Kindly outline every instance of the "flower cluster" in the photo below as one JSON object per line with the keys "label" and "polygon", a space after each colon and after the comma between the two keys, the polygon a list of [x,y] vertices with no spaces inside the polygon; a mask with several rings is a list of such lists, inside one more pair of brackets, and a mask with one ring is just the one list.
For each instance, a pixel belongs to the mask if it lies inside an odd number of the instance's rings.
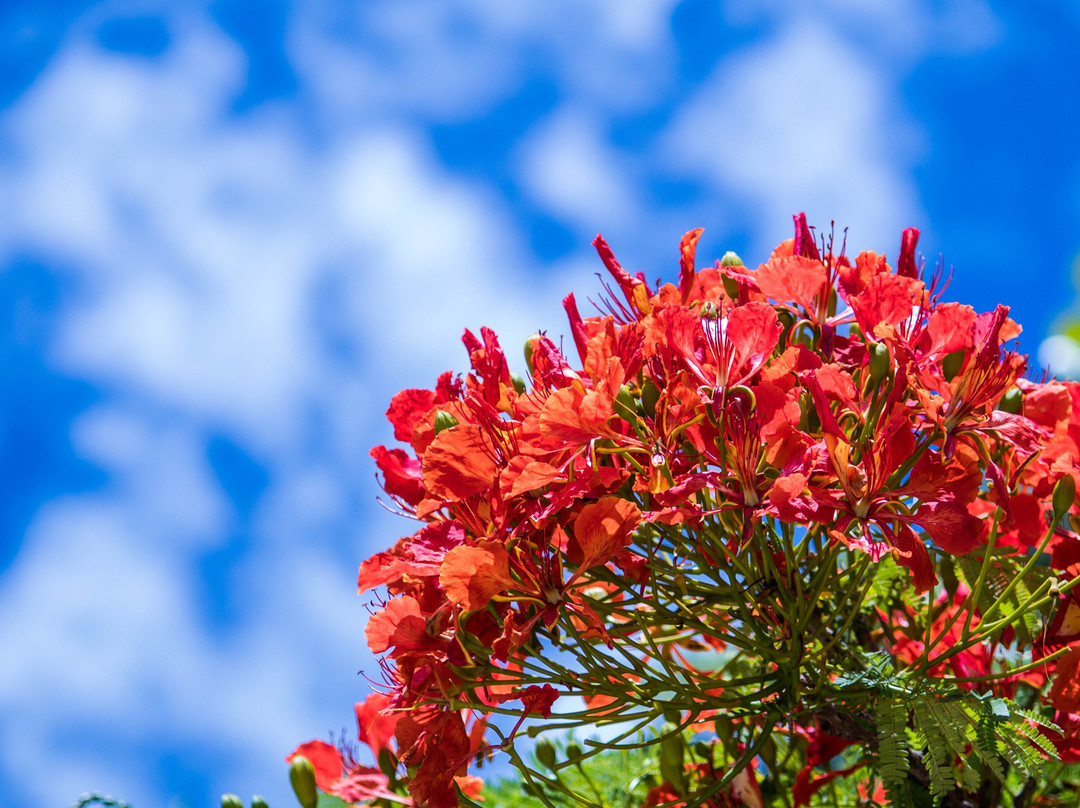
{"label": "flower cluster", "polygon": [[[593,242],[611,278],[593,316],[583,316],[572,294],[564,299],[573,351],[538,333],[524,346],[529,379],[514,375],[494,332],[464,333],[472,372],[395,395],[386,413],[403,448],[372,449],[386,492],[421,528],[360,565],[358,591],[379,593],[365,633],[370,650],[381,656],[386,687],[356,707],[360,742],[372,750],[374,767],[359,764],[353,751],[313,740],[296,751],[313,762],[320,789],[344,800],[451,808],[481,796],[469,764],[503,751],[522,769],[530,792],[542,799],[560,788],[559,770],[619,745],[656,744],[661,765],[643,804],[762,805],[762,789],[785,789],[804,805],[826,784],[862,770],[866,800],[883,784],[898,802],[897,766],[938,796],[952,789],[977,789],[986,770],[1002,784],[1046,755],[1080,761],[1080,540],[1075,531],[1075,482],[1080,474],[1080,384],[1028,379],[1026,358],[1008,347],[1021,330],[1003,305],[986,314],[942,298],[942,272],[928,276],[915,251],[919,231],[905,230],[894,268],[873,251],[850,257],[828,237],[817,240],[801,214],[794,235],[755,270],[731,253],[705,269],[694,266],[700,228],[682,237],[677,283],[654,284],[623,269],[602,237]],[[567,761],[528,765],[514,745],[521,735],[609,728],[606,741],[587,740]],[[986,723],[996,715],[1017,737],[985,740]],[[931,731],[945,714],[957,720],[956,733]],[[926,748],[908,748],[911,732]],[[840,754],[846,766],[826,768]]]}

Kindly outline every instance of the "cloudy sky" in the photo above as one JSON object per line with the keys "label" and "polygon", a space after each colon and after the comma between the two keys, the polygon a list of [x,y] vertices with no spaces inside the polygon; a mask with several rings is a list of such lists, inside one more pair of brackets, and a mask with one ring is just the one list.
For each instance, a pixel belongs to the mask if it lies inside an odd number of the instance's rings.
{"label": "cloudy sky", "polygon": [[1080,244],[1080,75],[1074,61],[1080,14],[1072,0],[1010,4],[965,0],[884,3],[669,0],[484,0],[45,4],[25,0],[0,6],[0,476],[0,798],[13,806],[67,805],[85,790],[107,791],[139,807],[215,805],[221,792],[263,793],[273,806],[293,805],[282,758],[299,742],[352,728],[351,707],[376,669],[362,642],[366,603],[354,593],[358,562],[414,528],[379,507],[369,446],[393,440],[382,413],[396,389],[430,385],[440,370],[466,368],[462,328],[495,327],[519,371],[522,340],[540,327],[563,334],[562,295],[596,290],[592,235],[603,232],[626,267],[673,279],[680,234],[703,225],[702,260],[733,248],[754,264],[791,232],[791,215],[803,209],[819,228],[848,228],[849,247],[896,253],[904,226],[920,227],[924,254],[955,269],[950,296],[985,310],[1005,301],[1026,329],[1020,344],[1033,353],[1076,299],[1069,267]]}

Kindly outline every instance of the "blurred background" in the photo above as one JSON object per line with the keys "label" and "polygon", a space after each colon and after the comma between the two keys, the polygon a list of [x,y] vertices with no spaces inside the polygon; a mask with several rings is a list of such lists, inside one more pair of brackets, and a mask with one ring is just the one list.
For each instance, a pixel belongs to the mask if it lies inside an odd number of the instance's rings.
{"label": "blurred background", "polygon": [[1080,374],[1080,348],[1067,337],[1076,296],[1071,266],[1080,242],[1080,67],[1080,6],[1073,2],[771,2],[767,0],[457,0],[49,3],[9,0],[0,6],[0,802],[11,806],[64,806],[89,789],[114,794],[141,808],[215,805],[222,791],[265,794],[272,806],[293,805],[283,758],[300,741],[355,731],[351,709],[377,671],[364,642],[365,600],[354,595],[358,562],[414,529],[379,506],[369,446],[393,441],[382,413],[398,388],[431,386],[438,371],[467,368],[461,329],[496,328],[518,373],[523,339],[538,328],[565,334],[560,298],[573,289],[582,301],[598,289],[591,238],[601,230],[629,270],[673,280],[680,234],[704,225],[700,263],[734,249],[754,266],[792,232],[791,215],[803,209],[818,229],[848,228],[849,253],[869,248],[895,257],[904,226],[921,228],[920,251],[956,270],[948,296],[985,310],[1006,301],[1025,329],[1020,346],[1063,374]]}

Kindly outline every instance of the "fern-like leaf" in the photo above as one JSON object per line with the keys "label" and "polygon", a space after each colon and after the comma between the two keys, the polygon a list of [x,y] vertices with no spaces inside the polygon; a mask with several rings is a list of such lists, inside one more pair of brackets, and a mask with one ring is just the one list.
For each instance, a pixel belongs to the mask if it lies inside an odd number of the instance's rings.
{"label": "fern-like leaf", "polygon": [[899,702],[882,699],[875,706],[878,741],[878,752],[877,761],[878,771],[892,805],[903,805],[907,803],[906,776],[909,769],[907,730],[908,711],[906,706]]}
{"label": "fern-like leaf", "polygon": [[937,702],[929,699],[918,699],[913,706],[917,736],[925,748],[926,756],[924,760],[931,779],[930,792],[936,804],[944,794],[953,790],[957,783],[953,763],[953,757],[950,740],[951,723],[947,716],[943,722],[937,712]]}

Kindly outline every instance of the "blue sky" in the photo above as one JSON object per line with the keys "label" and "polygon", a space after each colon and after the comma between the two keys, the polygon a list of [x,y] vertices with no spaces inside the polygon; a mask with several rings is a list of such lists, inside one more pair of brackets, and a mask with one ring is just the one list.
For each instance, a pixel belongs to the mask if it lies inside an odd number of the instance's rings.
{"label": "blue sky", "polygon": [[495,327],[520,371],[519,344],[538,327],[563,334],[562,295],[596,290],[590,238],[602,230],[626,267],[672,279],[680,234],[703,225],[702,260],[736,249],[752,264],[791,232],[791,214],[804,209],[817,227],[847,227],[849,247],[896,253],[904,226],[920,227],[925,255],[955,268],[950,296],[985,310],[1006,301],[1025,328],[1021,346],[1034,353],[1058,316],[1076,305],[1070,266],[1080,244],[1080,77],[1074,58],[1080,15],[1074,2],[797,2],[685,0],[500,2],[485,0],[176,4],[131,1],[105,4],[6,2],[0,9],[0,385],[0,649],[0,796],[6,805],[66,805],[84,790],[106,790],[140,807],[213,805],[222,791],[266,794],[272,806],[292,805],[283,758],[297,742],[352,728],[351,704],[365,695],[364,601],[353,593],[358,562],[413,528],[379,507],[369,446],[393,439],[381,413],[396,389],[430,385],[441,369],[465,369],[462,328]]}

